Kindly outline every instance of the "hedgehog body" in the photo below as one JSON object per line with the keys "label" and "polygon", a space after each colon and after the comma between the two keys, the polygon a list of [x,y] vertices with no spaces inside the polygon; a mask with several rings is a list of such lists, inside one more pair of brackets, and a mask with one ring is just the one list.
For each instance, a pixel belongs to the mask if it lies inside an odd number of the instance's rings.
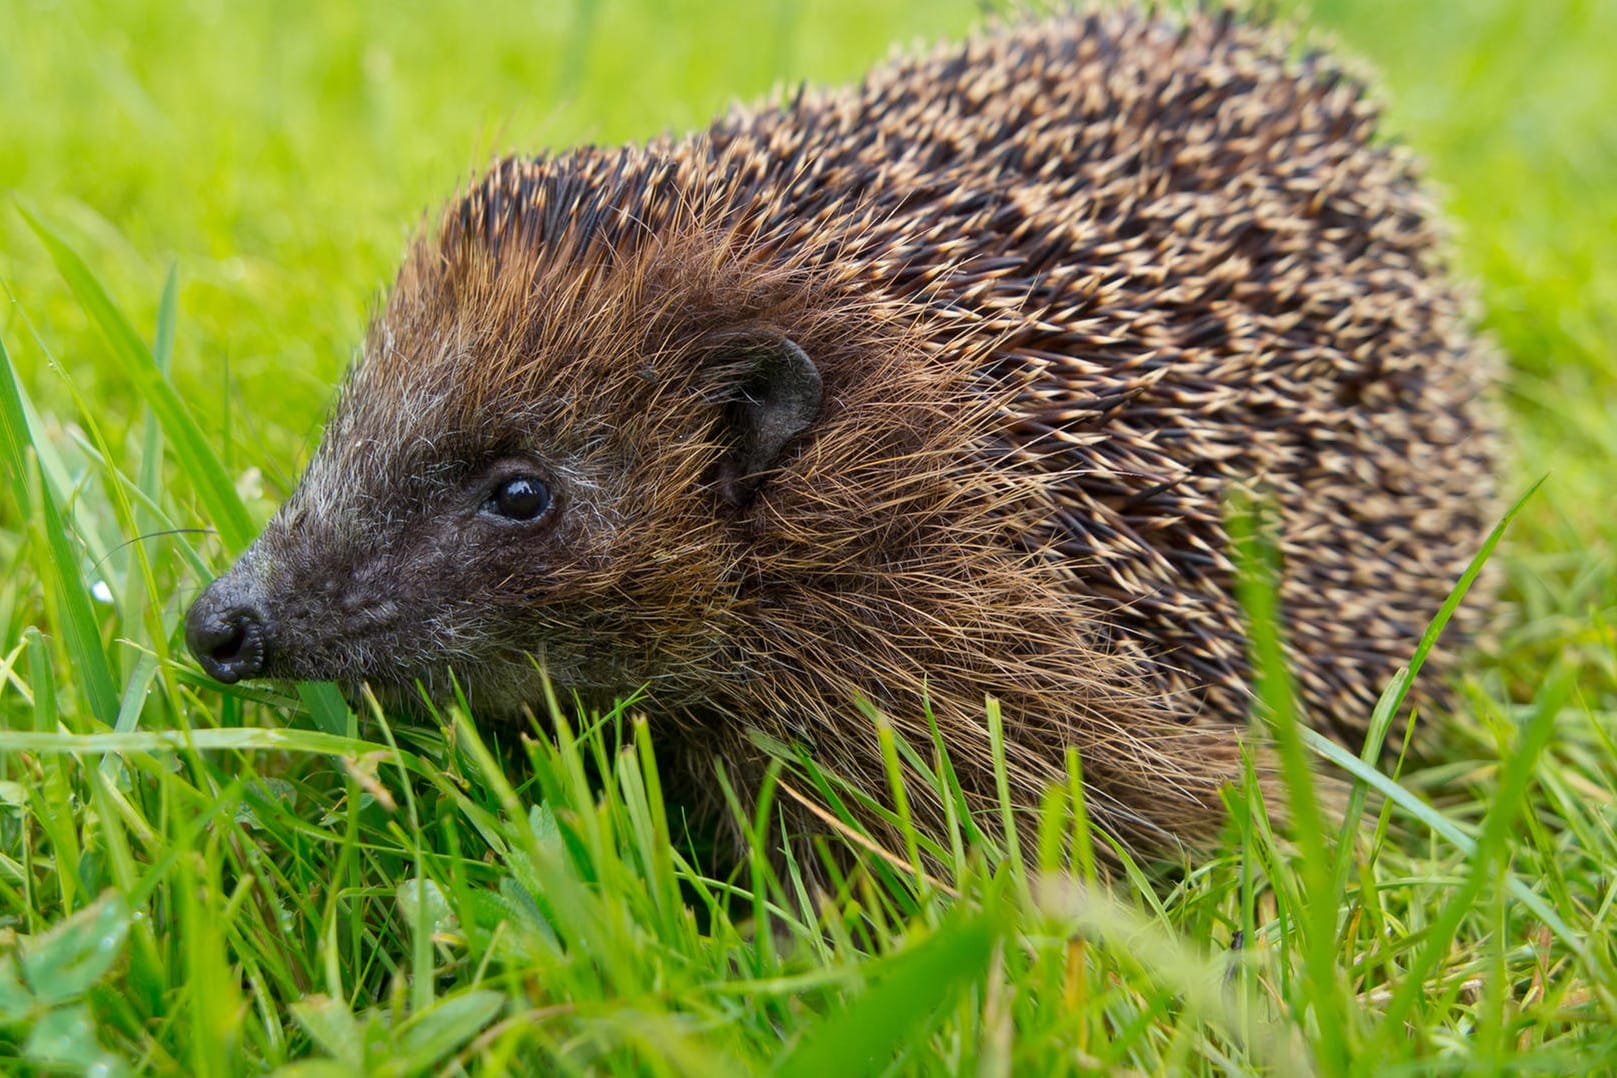
{"label": "hedgehog body", "polygon": [[[877,743],[855,705],[869,700],[918,748],[931,744],[930,710],[967,797],[985,805],[995,793],[984,698],[1001,702],[1011,787],[1029,805],[1079,750],[1094,820],[1137,848],[1205,839],[1221,819],[1220,787],[1239,776],[1250,701],[1245,638],[1224,519],[1231,490],[1249,490],[1272,505],[1282,566],[1278,592],[1301,713],[1330,733],[1354,734],[1483,539],[1491,512],[1494,439],[1484,395],[1492,368],[1445,273],[1426,201],[1405,154],[1380,142],[1362,88],[1321,58],[1298,58],[1268,31],[1201,14],[1181,23],[1117,11],[997,28],[962,45],[887,63],[857,87],[734,112],[701,135],[497,163],[412,249],[300,486],[251,550],[190,611],[189,640],[212,674],[364,680],[396,699],[446,692],[452,672],[480,717],[518,715],[544,700],[539,670],[594,703],[641,690],[666,760],[703,790],[717,757],[743,788],[762,777],[769,743],[795,744],[877,794],[885,785]],[[941,804],[914,807],[934,827]]]}

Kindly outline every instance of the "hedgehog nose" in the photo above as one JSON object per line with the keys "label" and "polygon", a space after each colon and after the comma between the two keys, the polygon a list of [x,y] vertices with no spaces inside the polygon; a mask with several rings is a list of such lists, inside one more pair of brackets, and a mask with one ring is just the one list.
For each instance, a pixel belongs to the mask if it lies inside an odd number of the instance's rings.
{"label": "hedgehog nose", "polygon": [[206,672],[218,681],[229,684],[259,675],[265,668],[268,619],[259,604],[228,576],[214,581],[192,605],[186,616],[186,641],[193,654]]}

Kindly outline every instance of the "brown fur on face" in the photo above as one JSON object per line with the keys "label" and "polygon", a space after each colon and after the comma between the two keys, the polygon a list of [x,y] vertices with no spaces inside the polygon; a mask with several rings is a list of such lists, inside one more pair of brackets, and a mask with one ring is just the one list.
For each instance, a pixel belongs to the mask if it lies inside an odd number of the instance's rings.
{"label": "brown fur on face", "polygon": [[[891,62],[854,88],[733,114],[690,139],[498,163],[411,252],[301,486],[230,578],[268,614],[262,675],[367,680],[403,698],[418,680],[441,693],[452,669],[485,719],[540,704],[536,655],[560,687],[600,702],[641,689],[677,768],[700,773],[718,757],[744,785],[762,778],[761,739],[803,745],[829,768],[881,791],[882,763],[854,702],[871,700],[914,745],[927,744],[929,703],[967,796],[985,805],[995,790],[983,699],[1003,703],[1008,771],[1023,804],[1061,776],[1065,748],[1081,751],[1095,821],[1138,848],[1206,839],[1221,820],[1220,787],[1238,776],[1248,701],[1244,636],[1222,519],[1228,491],[1261,489],[1277,508],[1286,630],[1304,714],[1336,734],[1356,731],[1480,542],[1492,508],[1493,430],[1480,397],[1492,370],[1443,274],[1424,200],[1404,155],[1374,141],[1375,112],[1357,86],[1317,59],[1295,60],[1268,32],[1197,14],[1181,25],[1118,11],[996,29],[960,47]],[[792,345],[811,360],[824,389],[810,425],[742,488],[730,482],[759,353]],[[518,526],[482,512],[491,486],[516,469],[542,478],[553,501],[539,520]],[[921,802],[922,823],[939,827],[942,806]]]}

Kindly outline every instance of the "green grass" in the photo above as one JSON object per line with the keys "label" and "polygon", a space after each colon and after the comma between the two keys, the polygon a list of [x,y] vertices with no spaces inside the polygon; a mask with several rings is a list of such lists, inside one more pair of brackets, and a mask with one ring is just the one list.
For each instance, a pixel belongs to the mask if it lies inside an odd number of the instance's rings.
{"label": "green grass", "polygon": [[[493,150],[623,140],[690,125],[781,80],[849,78],[897,42],[961,31],[974,4],[782,0],[727,9],[684,1],[450,6],[38,4],[0,0],[0,286],[0,457],[0,1073],[609,1073],[1370,1074],[1612,1073],[1617,1055],[1617,512],[1617,120],[1617,7],[1601,1],[1472,0],[1465,4],[1319,0],[1305,18],[1381,70],[1393,127],[1426,158],[1455,224],[1459,266],[1477,282],[1485,322],[1507,353],[1513,497],[1543,477],[1493,558],[1512,608],[1498,645],[1472,663],[1462,709],[1436,735],[1438,750],[1386,780],[1345,752],[1279,730],[1287,755],[1358,778],[1345,831],[1320,822],[1279,837],[1249,791],[1233,791],[1229,843],[1192,867],[1094,883],[1076,760],[1030,847],[989,819],[928,878],[857,851],[823,895],[768,858],[770,819],[753,821],[759,854],[728,880],[703,876],[632,708],[550,736],[487,743],[459,716],[411,730],[353,716],[326,690],[216,692],[176,646],[183,606],[284,496],[317,433],[322,409],[410,230]],[[885,746],[915,754],[948,782],[929,746]],[[1284,700],[1284,670],[1268,665],[1269,699]],[[1377,725],[1394,720],[1395,684]]]}

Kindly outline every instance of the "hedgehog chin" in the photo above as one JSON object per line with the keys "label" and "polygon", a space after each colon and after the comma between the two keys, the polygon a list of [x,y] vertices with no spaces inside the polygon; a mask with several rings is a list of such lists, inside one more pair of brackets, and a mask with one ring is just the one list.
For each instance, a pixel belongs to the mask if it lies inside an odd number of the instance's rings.
{"label": "hedgehog chin", "polygon": [[534,674],[535,686],[514,689],[501,684],[500,680],[446,668],[441,668],[411,677],[400,676],[340,679],[336,683],[350,707],[363,714],[370,712],[372,699],[390,716],[421,725],[446,722],[457,710],[476,720],[498,724],[530,721],[531,715],[545,711],[543,688],[538,685],[538,672]]}

